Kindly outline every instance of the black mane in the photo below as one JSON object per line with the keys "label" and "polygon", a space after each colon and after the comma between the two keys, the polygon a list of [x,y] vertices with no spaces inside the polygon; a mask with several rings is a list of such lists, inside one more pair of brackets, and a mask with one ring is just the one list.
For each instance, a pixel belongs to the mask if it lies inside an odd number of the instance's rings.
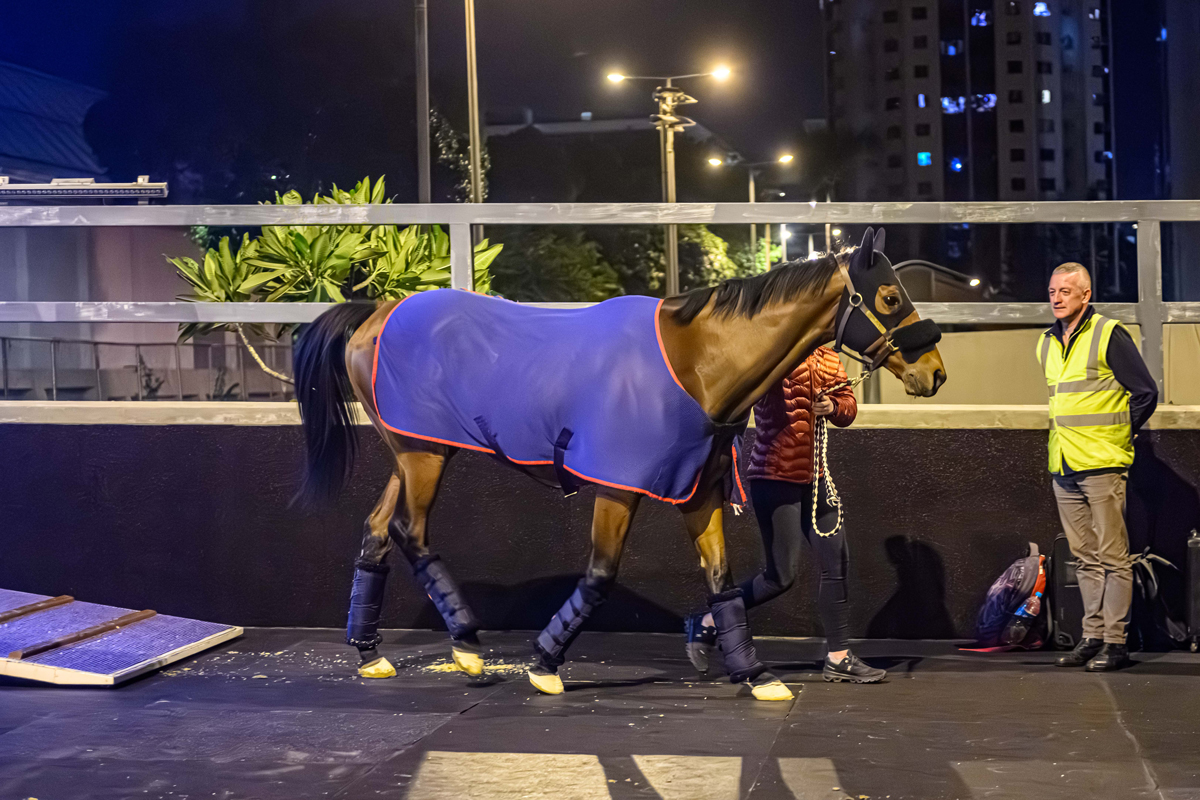
{"label": "black mane", "polygon": [[837,255],[826,254],[815,260],[793,261],[778,266],[770,271],[753,277],[728,279],[716,286],[696,289],[683,294],[683,305],[674,312],[673,316],[680,323],[687,324],[694,320],[715,294],[714,317],[741,316],[752,319],[769,304],[794,300],[801,295],[814,293],[826,285],[838,268]]}

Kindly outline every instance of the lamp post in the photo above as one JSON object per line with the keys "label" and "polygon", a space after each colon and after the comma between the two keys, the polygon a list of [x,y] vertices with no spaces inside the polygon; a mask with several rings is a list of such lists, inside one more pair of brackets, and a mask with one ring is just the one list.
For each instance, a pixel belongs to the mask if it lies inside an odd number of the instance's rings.
{"label": "lamp post", "polygon": [[[773,161],[745,162],[739,155],[733,154],[725,159],[717,157],[710,157],[707,162],[714,167],[727,166],[746,168],[748,179],[749,203],[757,203],[756,177],[764,168],[778,164],[789,164],[794,160],[794,156],[790,154],[783,154]],[[757,245],[757,226],[753,221],[750,225],[750,238],[752,257],[756,259]],[[767,240],[768,244],[767,265],[769,269],[769,246],[770,236],[768,223],[767,228]]]}
{"label": "lamp post", "polygon": [[[728,78],[731,71],[726,67],[718,67],[710,72],[670,76],[634,76],[615,72],[608,75],[608,80],[617,83],[628,80],[650,80],[662,82],[655,90],[652,97],[658,104],[658,113],[651,116],[651,120],[659,131],[663,201],[669,203],[676,203],[674,134],[696,123],[691,119],[677,114],[677,106],[699,102],[674,85],[673,81],[701,77],[711,77],[721,80]],[[677,224],[672,223],[665,226],[666,249],[667,260],[665,292],[667,296],[678,294],[680,290],[679,277]]]}
{"label": "lamp post", "polygon": [[483,203],[482,168],[482,141],[479,116],[474,0],[464,0],[465,4],[468,74],[469,131],[470,154],[470,200],[474,203]]}

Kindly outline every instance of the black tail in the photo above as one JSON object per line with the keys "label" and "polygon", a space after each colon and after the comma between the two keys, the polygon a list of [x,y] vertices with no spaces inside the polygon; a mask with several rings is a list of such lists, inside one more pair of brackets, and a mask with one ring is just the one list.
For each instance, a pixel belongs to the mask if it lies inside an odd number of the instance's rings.
{"label": "black tail", "polygon": [[350,405],[354,397],[345,362],[345,348],[350,336],[377,310],[374,303],[343,303],[326,312],[302,329],[294,345],[293,369],[296,395],[300,409],[307,450],[307,467],[298,500],[333,500],[350,478],[358,446],[357,433]]}

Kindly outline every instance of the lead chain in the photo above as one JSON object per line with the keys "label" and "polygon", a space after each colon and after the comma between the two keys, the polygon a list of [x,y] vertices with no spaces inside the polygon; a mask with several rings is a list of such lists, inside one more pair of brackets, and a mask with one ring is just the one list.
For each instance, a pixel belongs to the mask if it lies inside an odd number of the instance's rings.
{"label": "lead chain", "polygon": [[[843,523],[843,510],[841,501],[828,464],[828,424],[825,416],[815,418],[814,437],[814,465],[817,469],[813,479],[813,493],[811,507],[811,520],[813,532],[822,537],[832,537],[840,531]],[[832,531],[822,533],[817,522],[817,513],[820,479],[822,472],[826,477],[827,504],[837,510],[837,523]],[[871,376],[870,371],[865,370],[852,380],[843,381],[822,391],[822,395],[844,387],[854,388]]]}

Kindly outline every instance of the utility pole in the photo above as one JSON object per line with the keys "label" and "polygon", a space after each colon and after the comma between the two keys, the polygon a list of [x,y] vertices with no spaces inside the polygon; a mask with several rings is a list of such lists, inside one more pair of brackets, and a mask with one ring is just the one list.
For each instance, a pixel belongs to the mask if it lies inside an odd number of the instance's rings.
{"label": "utility pole", "polygon": [[[757,270],[757,226],[753,221],[750,225],[750,245],[752,257],[752,263]],[[755,170],[752,168],[748,170],[749,198],[749,203],[756,203]]]}
{"label": "utility pole", "polygon": [[479,114],[474,0],[464,0],[466,21],[468,81],[470,164],[470,202],[483,203],[482,148]]}
{"label": "utility pole", "polygon": [[428,51],[428,29],[427,0],[415,0],[415,11],[416,107],[418,178],[419,203],[431,203],[430,108],[429,104]]}

